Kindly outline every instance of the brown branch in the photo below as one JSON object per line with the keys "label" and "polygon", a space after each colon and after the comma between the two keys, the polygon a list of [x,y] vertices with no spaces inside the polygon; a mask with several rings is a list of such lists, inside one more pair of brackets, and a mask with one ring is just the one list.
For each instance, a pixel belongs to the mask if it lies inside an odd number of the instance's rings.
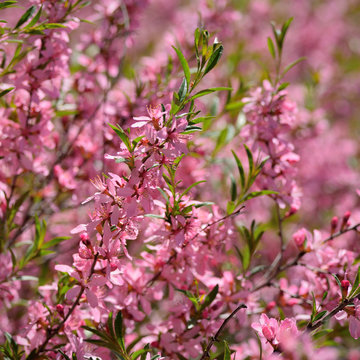
{"label": "brown branch", "polygon": [[208,358],[210,358],[210,353],[209,353],[212,347],[215,342],[219,341],[219,337],[229,321],[231,320],[240,309],[246,308],[248,307],[244,304],[240,304],[223,322],[220,327],[213,338],[212,336],[200,360],[204,360]]}
{"label": "brown branch", "polygon": [[[289,268],[294,266],[299,265],[299,260],[308,252],[304,251],[302,251],[295,255],[297,256],[285,264],[281,266],[278,267],[277,271],[276,271],[270,276],[266,277],[266,278],[263,283],[262,283],[254,288],[253,288],[252,292],[254,292],[268,286],[271,286],[272,280],[277,277],[277,275],[283,271],[287,270]],[[322,244],[324,244],[331,240],[332,240],[346,233],[351,231],[355,231],[357,232],[360,227],[360,223],[359,223],[352,226],[333,234],[327,238],[322,241]]]}
{"label": "brown branch", "polygon": [[[46,350],[46,347],[49,342],[62,328],[65,323],[69,318],[79,304],[82,296],[85,290],[85,286],[82,286],[78,295],[75,301],[72,305],[71,307],[64,318],[57,326],[53,328],[47,329],[47,334],[46,338],[42,344],[36,349],[34,353],[30,353],[29,358],[28,356],[27,360],[36,359],[37,356]],[[90,280],[94,272],[95,267],[99,254],[100,253],[96,253],[94,257],[94,260],[91,267],[90,272],[88,279],[89,280]],[[102,242],[101,241],[100,246],[102,246]]]}

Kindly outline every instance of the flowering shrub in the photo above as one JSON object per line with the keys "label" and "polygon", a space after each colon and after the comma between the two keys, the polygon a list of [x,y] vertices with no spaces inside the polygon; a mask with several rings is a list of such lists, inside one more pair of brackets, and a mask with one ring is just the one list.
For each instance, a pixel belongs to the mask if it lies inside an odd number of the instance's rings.
{"label": "flowering shrub", "polygon": [[[124,360],[187,359],[357,359],[360,355],[355,342],[360,336],[360,271],[359,262],[360,204],[358,122],[354,121],[358,104],[353,99],[360,82],[360,69],[353,64],[360,50],[353,15],[360,12],[355,2],[303,2],[267,1],[237,2],[197,0],[191,3],[141,0],[69,1],[34,0],[0,1],[1,24],[0,93],[0,359],[119,359]],[[329,21],[336,30],[327,34]]]}

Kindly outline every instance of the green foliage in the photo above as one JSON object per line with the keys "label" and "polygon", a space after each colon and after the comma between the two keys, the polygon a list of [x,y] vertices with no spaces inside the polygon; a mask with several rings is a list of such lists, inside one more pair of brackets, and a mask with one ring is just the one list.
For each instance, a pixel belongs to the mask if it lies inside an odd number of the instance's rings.
{"label": "green foliage", "polygon": [[24,352],[15,341],[11,335],[7,332],[3,332],[6,340],[4,344],[0,346],[0,351],[3,355],[3,359],[6,360],[21,360],[22,356],[23,356]]}
{"label": "green foliage", "polygon": [[264,228],[260,225],[256,225],[255,220],[253,220],[251,224],[250,228],[243,226],[239,226],[238,229],[243,239],[245,244],[241,249],[236,246],[235,248],[238,255],[241,261],[244,274],[248,269],[250,265],[251,260],[257,248],[264,233]]}
{"label": "green foliage", "polygon": [[[102,347],[109,349],[116,358],[120,360],[129,360],[144,359],[147,353],[151,353],[151,350],[148,343],[143,349],[141,349],[131,353],[131,350],[141,338],[138,338],[136,342],[131,343],[128,347],[126,347],[124,338],[125,330],[123,323],[123,319],[121,311],[119,311],[114,320],[112,312],[110,312],[107,322],[106,327],[100,328],[95,328],[87,326],[83,326],[84,329],[98,337],[98,339],[86,339],[86,341],[92,344],[97,346]],[[157,359],[153,357],[152,359]]]}
{"label": "green foliage", "polygon": [[20,260],[18,266],[19,270],[23,269],[29,262],[37,258],[40,258],[46,255],[53,254],[54,252],[47,249],[57,245],[63,241],[69,239],[69,237],[56,237],[48,242],[44,243],[45,236],[46,234],[46,230],[47,226],[45,220],[41,221],[35,215],[35,233],[34,240],[31,244],[27,249],[24,256]]}
{"label": "green foliage", "polygon": [[31,7],[26,10],[26,11],[19,20],[15,26],[14,29],[16,29],[18,28],[29,20],[32,15],[36,10],[36,6],[34,5],[31,6]]}
{"label": "green foliage", "polygon": [[[247,155],[248,163],[248,173],[246,176],[245,172],[244,167],[241,161],[234,151],[232,151],[233,156],[235,160],[238,170],[239,176],[239,180],[238,185],[232,175],[230,178],[231,182],[230,189],[230,196],[231,200],[227,203],[227,213],[230,214],[235,211],[237,207],[246,201],[251,199],[257,197],[264,195],[274,195],[278,193],[272,190],[252,191],[251,193],[250,189],[257,177],[260,173],[268,158],[266,158],[261,161],[254,163],[253,155],[250,149],[245,145],[244,146]],[[219,137],[219,139],[224,138],[226,134]],[[216,148],[220,146],[218,143]]]}
{"label": "green foliage", "polygon": [[352,288],[350,293],[348,297],[351,298],[358,296],[360,293],[360,289],[359,285],[360,281],[360,267],[359,265],[357,272],[354,282],[352,285]]}
{"label": "green foliage", "polygon": [[218,293],[219,288],[217,284],[208,294],[199,296],[199,293],[195,294],[188,290],[176,289],[175,290],[183,294],[190,300],[193,305],[193,310],[191,313],[191,318],[187,325],[189,328],[194,326],[198,320],[203,318],[202,312],[211,305],[215,299]]}

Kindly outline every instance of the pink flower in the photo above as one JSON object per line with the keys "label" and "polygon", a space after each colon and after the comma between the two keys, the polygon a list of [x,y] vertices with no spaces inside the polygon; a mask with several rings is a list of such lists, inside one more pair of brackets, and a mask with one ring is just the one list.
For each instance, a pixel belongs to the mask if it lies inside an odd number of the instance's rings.
{"label": "pink flower", "polygon": [[262,314],[260,318],[259,323],[251,323],[252,328],[258,332],[270,342],[273,346],[277,345],[282,341],[291,335],[293,337],[298,335],[298,331],[295,320],[287,318],[283,320],[279,323],[279,321],[273,318],[268,318],[266,314]]}
{"label": "pink flower", "polygon": [[166,113],[166,110],[165,112],[161,111],[161,107],[160,106],[152,107],[150,106],[146,108],[149,115],[150,116],[144,116],[136,117],[132,118],[137,122],[132,125],[131,126],[131,127],[136,128],[138,128],[146,125],[150,123],[152,124],[155,129],[155,130],[159,130],[162,128],[163,124],[163,117]]}

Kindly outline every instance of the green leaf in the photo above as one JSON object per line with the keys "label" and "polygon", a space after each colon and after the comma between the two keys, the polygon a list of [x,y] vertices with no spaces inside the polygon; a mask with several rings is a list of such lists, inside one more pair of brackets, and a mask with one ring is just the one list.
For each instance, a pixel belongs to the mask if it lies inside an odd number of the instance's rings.
{"label": "green leaf", "polygon": [[124,131],[120,126],[121,125],[113,126],[112,124],[108,124],[115,132],[120,138],[123,142],[129,151],[130,152],[132,152],[132,149],[129,138],[128,137]]}
{"label": "green leaf", "polygon": [[223,343],[224,341],[224,356],[223,360],[231,360],[231,355],[229,347],[227,342],[224,339]]}
{"label": "green leaf", "polygon": [[9,88],[8,88],[0,92],[0,97],[2,97],[7,94],[14,89],[15,89],[15,87],[11,87]]}
{"label": "green leaf", "polygon": [[216,297],[218,293],[219,287],[217,284],[206,296],[204,302],[201,304],[200,311],[202,311],[212,303]]}
{"label": "green leaf", "polygon": [[168,204],[169,201],[169,198],[165,191],[159,187],[157,187],[157,189],[162,195]]}
{"label": "green leaf", "polygon": [[138,350],[131,354],[131,359],[134,360],[135,360],[142,355],[147,353],[151,351],[152,350],[148,349],[145,348],[143,349]]}
{"label": "green leaf", "polygon": [[234,151],[232,149],[232,153],[235,159],[236,163],[237,164],[240,177],[241,185],[243,190],[245,187],[245,174],[244,169],[240,160]]}
{"label": "green leaf", "polygon": [[281,84],[277,89],[278,93],[279,92],[283,90],[289,86],[291,84],[287,82],[285,82]]}
{"label": "green leaf", "polygon": [[200,181],[198,181],[192,184],[186,189],[181,193],[178,200],[179,200],[184,196],[193,188],[197,185],[201,183],[207,182],[204,180]]}
{"label": "green leaf", "polygon": [[263,359],[262,354],[263,356],[263,351],[262,344],[261,340],[257,332],[255,332],[257,339],[259,347],[259,352],[260,350],[259,356],[259,360],[262,360]]}
{"label": "green leaf", "polygon": [[248,147],[244,144],[245,149],[247,154],[249,167],[249,180],[252,177],[254,166],[253,158],[252,153]]}
{"label": "green leaf", "polygon": [[270,53],[274,59],[276,58],[275,47],[273,42],[271,38],[269,36],[267,39],[268,48]]}
{"label": "green leaf", "polygon": [[316,315],[313,320],[315,322],[321,319],[327,312],[326,310],[325,310],[321,312]]}
{"label": "green leaf", "polygon": [[187,84],[190,84],[190,69],[187,61],[181,51],[176,48],[177,47],[172,46],[175,51],[177,55],[184,72],[185,77]]}
{"label": "green leaf", "polygon": [[243,250],[241,254],[242,254],[242,259],[241,257],[243,269],[245,272],[248,268],[250,264],[251,258],[251,253],[248,245],[245,245],[242,250]]}
{"label": "green leaf", "polygon": [[353,295],[357,290],[359,286],[360,278],[360,267],[359,265],[357,272],[354,282],[352,286],[352,289],[349,295],[350,298],[354,296]]}
{"label": "green leaf", "polygon": [[0,4],[0,9],[3,9],[16,6],[17,2],[18,1],[5,1],[1,3]]}
{"label": "green leaf", "polygon": [[46,249],[54,246],[62,242],[71,238],[72,237],[66,236],[62,236],[64,237],[56,237],[54,238],[42,245],[42,249]]}
{"label": "green leaf", "polygon": [[16,29],[20,27],[22,25],[27,21],[29,20],[29,19],[35,11],[37,6],[33,5],[25,12],[19,20],[17,24],[15,25],[14,29]]}
{"label": "green leaf", "polygon": [[231,91],[232,89],[233,88],[225,87],[218,87],[214,88],[211,88],[202,90],[198,92],[189,99],[188,101],[193,100],[200,97],[207,95],[211,93],[213,93],[217,91]]}
{"label": "green leaf", "polygon": [[333,276],[337,283],[340,289],[341,292],[342,290],[342,288],[341,283],[339,279],[336,275],[337,274],[330,274]]}
{"label": "green leaf", "polygon": [[39,20],[41,15],[42,9],[42,5],[36,14],[33,18],[29,23],[26,27],[25,25],[25,29],[33,27]]}
{"label": "green leaf", "polygon": [[63,356],[65,360],[71,360],[62,350],[58,350],[59,353]]}
{"label": "green leaf", "polygon": [[57,23],[48,23],[46,24],[40,25],[40,26],[36,28],[39,30],[51,29],[64,28],[68,28],[65,25]]}
{"label": "green leaf", "polygon": [[220,45],[213,53],[208,61],[204,71],[203,76],[207,74],[209,72],[215,67],[219,60],[222,55],[223,51],[223,47],[220,43]]}
{"label": "green leaf", "polygon": [[163,219],[164,221],[164,217],[160,215],[154,214],[145,214],[144,217],[155,218],[159,219]]}
{"label": "green leaf", "polygon": [[199,301],[197,297],[189,291],[188,290],[184,290],[176,288],[175,289],[175,290],[180,292],[184,294],[193,304],[197,312],[198,311],[200,310],[199,304]]}
{"label": "green leaf", "polygon": [[317,332],[312,336],[314,340],[319,339],[319,338],[329,334],[329,333],[333,332],[333,329],[324,329],[322,330],[321,330]]}
{"label": "green leaf", "polygon": [[226,143],[226,141],[228,133],[228,127],[225,127],[220,133],[218,138],[214,149],[212,154],[213,158],[217,153]]}
{"label": "green leaf", "polygon": [[227,206],[227,214],[229,214],[233,213],[234,209],[235,211],[236,205],[233,201],[228,201]]}
{"label": "green leaf", "polygon": [[278,192],[270,190],[264,190],[260,191],[255,191],[248,194],[244,196],[241,200],[241,202],[244,202],[253,198],[258,197],[264,195],[271,195],[278,194]]}
{"label": "green leaf", "polygon": [[195,124],[210,120],[215,118],[215,116],[205,116],[197,118],[191,120],[190,124]]}
{"label": "green leaf", "polygon": [[235,180],[233,176],[230,176],[231,182],[230,193],[231,197],[231,201],[235,201],[237,197],[237,188]]}
{"label": "green leaf", "polygon": [[290,18],[286,21],[282,27],[281,31],[281,35],[280,39],[282,46],[288,29],[294,18],[292,17]]}
{"label": "green leaf", "polygon": [[121,311],[119,311],[116,316],[114,325],[115,327],[115,333],[118,341],[123,350],[125,350],[125,344],[123,335],[124,331],[123,326],[122,314]]}
{"label": "green leaf", "polygon": [[116,338],[114,330],[113,319],[113,314],[111,311],[108,316],[107,323],[107,327],[110,334],[111,338]]}
{"label": "green leaf", "polygon": [[300,58],[293,62],[287,66],[286,66],[281,75],[282,78],[289,70],[290,70],[295,66],[301,62],[307,59],[305,58],[307,57],[300,57]]}
{"label": "green leaf", "polygon": [[80,112],[77,110],[58,110],[60,111],[56,111],[55,114],[58,117],[68,116],[72,115],[76,115]]}
{"label": "green leaf", "polygon": [[184,100],[188,90],[188,85],[185,77],[184,77],[182,82],[178,91],[178,94],[180,102],[182,102]]}

